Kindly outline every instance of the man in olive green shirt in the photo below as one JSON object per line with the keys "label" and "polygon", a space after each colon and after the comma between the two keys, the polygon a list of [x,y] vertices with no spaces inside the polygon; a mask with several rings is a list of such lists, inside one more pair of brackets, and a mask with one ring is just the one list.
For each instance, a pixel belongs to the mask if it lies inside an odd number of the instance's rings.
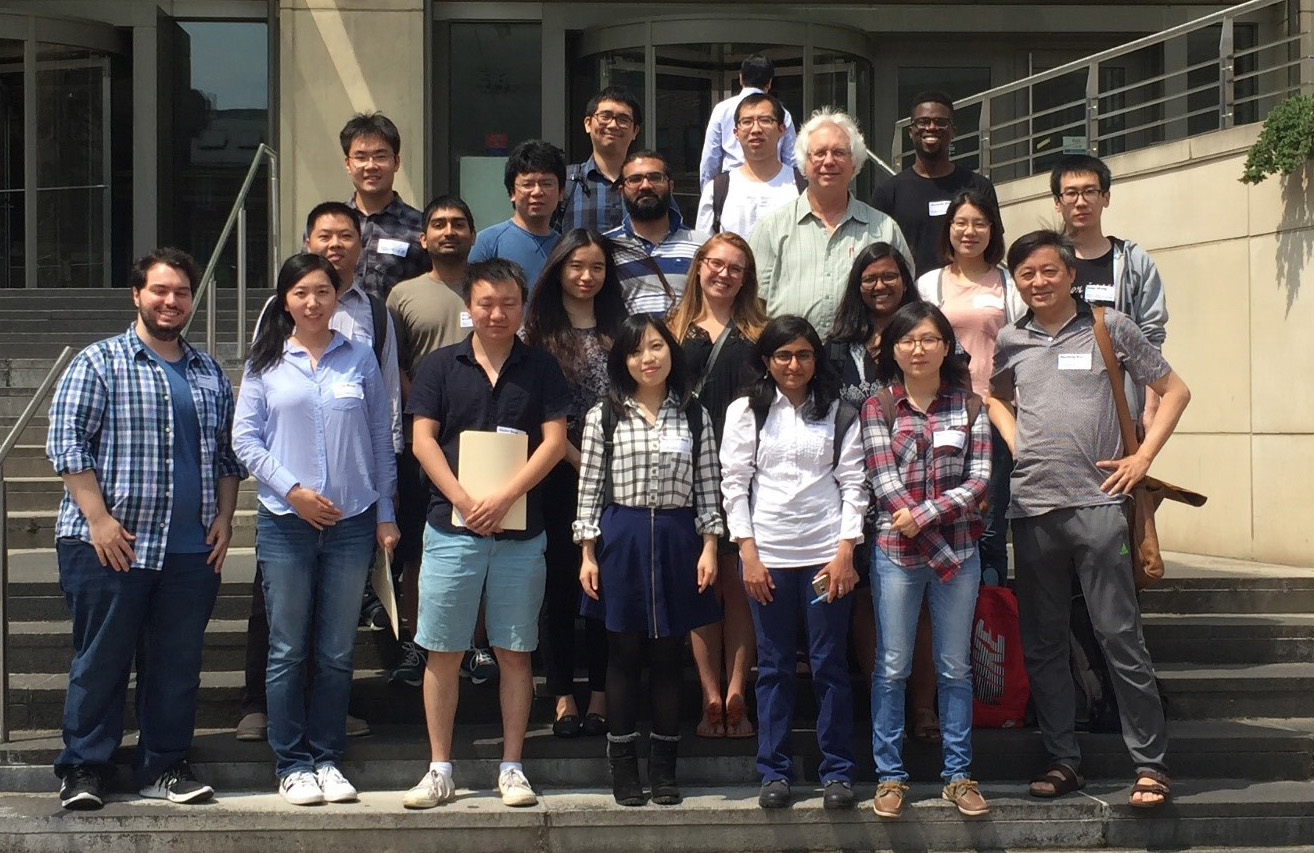
{"label": "man in olive green shirt", "polygon": [[794,313],[808,319],[823,337],[829,330],[843,295],[854,258],[864,247],[876,242],[889,242],[905,259],[911,271],[914,266],[913,256],[895,220],[853,197],[848,188],[868,157],[864,139],[853,119],[843,112],[824,109],[815,114],[799,132],[794,161],[802,164],[809,188],[796,201],[771,211],[757,222],[748,240],[756,261],[760,293],[771,317]]}

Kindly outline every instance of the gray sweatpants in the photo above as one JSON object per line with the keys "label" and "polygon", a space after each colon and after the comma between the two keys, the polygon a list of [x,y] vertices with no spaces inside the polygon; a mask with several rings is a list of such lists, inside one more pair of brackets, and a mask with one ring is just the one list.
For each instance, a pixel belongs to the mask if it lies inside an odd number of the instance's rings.
{"label": "gray sweatpants", "polygon": [[1044,745],[1054,761],[1079,769],[1081,755],[1075,731],[1075,690],[1070,667],[1069,630],[1073,575],[1085,596],[1095,634],[1107,660],[1119,709],[1124,739],[1136,768],[1166,772],[1167,733],[1153,665],[1144,641],[1140,613],[1134,587],[1126,521],[1120,505],[1055,510],[1038,516],[1013,519],[1016,584],[1024,657]]}

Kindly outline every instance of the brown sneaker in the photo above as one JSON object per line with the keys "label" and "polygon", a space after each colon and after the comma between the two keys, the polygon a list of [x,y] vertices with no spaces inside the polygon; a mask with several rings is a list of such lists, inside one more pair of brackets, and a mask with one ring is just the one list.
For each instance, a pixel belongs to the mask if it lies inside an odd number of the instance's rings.
{"label": "brown sneaker", "polygon": [[942,789],[942,799],[954,803],[960,813],[966,816],[979,816],[989,813],[989,807],[976,782],[969,779],[959,779],[951,782]]}
{"label": "brown sneaker", "polygon": [[882,818],[893,819],[900,816],[908,788],[906,784],[896,780],[887,780],[879,783],[873,802],[873,808],[876,815]]}

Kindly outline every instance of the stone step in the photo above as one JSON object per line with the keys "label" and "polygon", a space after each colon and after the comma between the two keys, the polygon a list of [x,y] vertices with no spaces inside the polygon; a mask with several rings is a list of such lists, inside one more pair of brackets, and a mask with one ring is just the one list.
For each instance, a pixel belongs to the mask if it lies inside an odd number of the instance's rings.
{"label": "stone step", "polygon": [[[34,510],[45,510],[52,513],[56,513],[64,491],[64,482],[51,471],[44,477],[28,477],[6,476],[8,507],[10,511]],[[257,507],[257,490],[254,480],[248,478],[239,485],[237,509],[254,511]]]}
{"label": "stone step", "polygon": [[1156,663],[1226,664],[1314,663],[1314,613],[1224,614],[1172,614],[1157,613],[1144,615],[1146,642]]}
{"label": "stone step", "polygon": [[1161,689],[1166,697],[1169,716],[1178,719],[1212,719],[1258,717],[1314,717],[1314,663],[1295,662],[1260,664],[1218,664],[1211,666],[1192,664],[1158,664],[1156,669]]}
{"label": "stone step", "polygon": [[[10,512],[6,529],[9,547],[19,549],[36,549],[53,547],[57,513],[57,505],[47,509],[29,510],[17,510]],[[253,547],[255,542],[255,509],[238,509],[234,516],[234,527],[231,545],[235,547]]]}
{"label": "stone step", "polygon": [[1291,572],[1281,574],[1271,573],[1237,577],[1218,575],[1190,577],[1170,577],[1162,583],[1140,594],[1142,613],[1194,613],[1245,614],[1314,612],[1314,577],[1307,568],[1303,570],[1286,567],[1273,567],[1277,571]]}
{"label": "stone step", "polygon": [[[454,803],[424,812],[402,809],[399,790],[364,791],[359,802],[311,808],[286,805],[267,785],[248,791],[222,790],[213,802],[197,808],[118,795],[100,812],[60,813],[51,794],[7,794],[0,797],[6,819],[0,833],[3,849],[27,853],[74,850],[90,853],[130,849],[142,853],[196,849],[217,853],[281,850],[387,851],[429,853],[437,846],[466,853],[736,853],[917,850],[1130,850],[1202,848],[1245,850],[1301,844],[1314,836],[1314,787],[1305,782],[1246,783],[1242,781],[1212,779],[1178,785],[1171,805],[1148,813],[1126,806],[1126,784],[1090,785],[1085,794],[1046,802],[1028,798],[1013,786],[984,786],[992,808],[988,816],[967,820],[940,798],[938,785],[914,785],[903,817],[883,822],[866,806],[842,813],[823,811],[818,789],[803,789],[792,808],[766,813],[756,805],[756,786],[687,787],[681,806],[628,808],[615,805],[608,790],[596,788],[542,788],[539,806],[508,810],[489,789],[461,789]],[[871,786],[859,786],[859,797],[870,797]]]}

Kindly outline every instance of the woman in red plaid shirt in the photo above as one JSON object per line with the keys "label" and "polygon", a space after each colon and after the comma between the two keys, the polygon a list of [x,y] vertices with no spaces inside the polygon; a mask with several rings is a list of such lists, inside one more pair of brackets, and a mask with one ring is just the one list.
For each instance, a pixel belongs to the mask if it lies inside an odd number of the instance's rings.
{"label": "woman in red plaid shirt", "polygon": [[872,685],[873,750],[879,781],[873,809],[880,817],[896,818],[902,810],[908,776],[902,761],[905,689],[923,597],[929,600],[943,749],[943,796],[966,815],[986,814],[988,805],[970,776],[972,689],[969,645],[975,602],[981,574],[977,545],[983,527],[979,507],[989,479],[991,457],[990,430],[987,418],[980,415],[980,400],[971,393],[967,364],[957,353],[953,328],[940,310],[927,302],[914,302],[899,309],[883,332],[877,363],[878,378],[889,386],[864,404],[861,421],[868,476],[879,513],[872,551],[872,591],[879,633],[879,650]]}

